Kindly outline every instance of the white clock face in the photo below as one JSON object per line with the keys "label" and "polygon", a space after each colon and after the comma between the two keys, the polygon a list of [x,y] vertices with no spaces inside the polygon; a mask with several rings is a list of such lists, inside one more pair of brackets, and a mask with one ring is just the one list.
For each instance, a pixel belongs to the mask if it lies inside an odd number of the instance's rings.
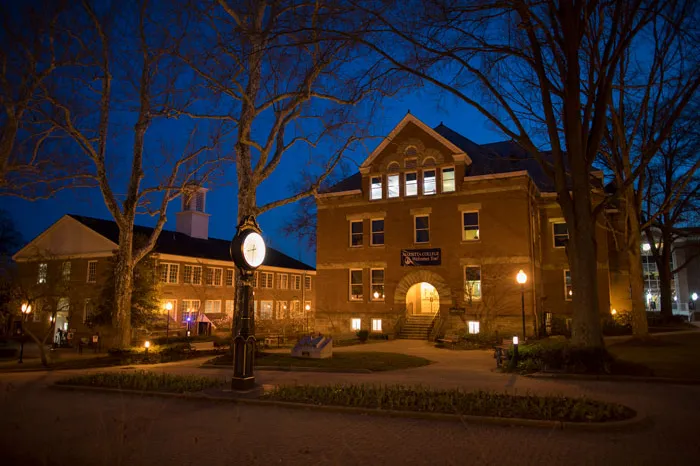
{"label": "white clock face", "polygon": [[257,267],[261,265],[265,257],[266,247],[262,237],[259,233],[252,232],[245,237],[243,244],[243,254],[244,258],[250,267]]}

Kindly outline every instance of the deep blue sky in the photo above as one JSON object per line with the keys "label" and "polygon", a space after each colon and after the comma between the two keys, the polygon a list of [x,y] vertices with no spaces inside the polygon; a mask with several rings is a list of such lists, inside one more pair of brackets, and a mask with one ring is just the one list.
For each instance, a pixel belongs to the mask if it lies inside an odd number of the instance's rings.
{"label": "deep blue sky", "polygon": [[[434,127],[441,122],[478,143],[490,142],[504,139],[481,115],[470,107],[451,98],[426,89],[406,95],[385,99],[380,112],[374,112],[372,124],[374,134],[386,135],[403,117],[408,110],[428,125]],[[38,235],[65,214],[70,213],[112,219],[98,190],[88,190],[62,191],[51,199],[32,202],[14,198],[1,198],[2,207],[9,211],[25,241],[29,241]],[[236,186],[235,175],[231,169],[231,179],[219,186],[210,186],[207,201],[207,210],[210,214],[209,237],[229,239],[234,235],[236,212]],[[295,258],[310,264],[315,265],[315,251],[310,250],[295,238],[288,238],[279,231],[292,214],[291,205],[265,213],[259,220],[268,244]],[[301,169],[291,158],[282,163],[276,172],[261,187],[258,192],[259,205],[288,195],[289,174]],[[178,200],[170,203],[166,229],[175,230],[175,213],[181,208]],[[146,216],[137,219],[137,224],[152,225],[156,220]],[[353,158],[359,163],[369,154],[365,152],[354,154]],[[366,146],[370,152],[382,140],[376,138]]]}

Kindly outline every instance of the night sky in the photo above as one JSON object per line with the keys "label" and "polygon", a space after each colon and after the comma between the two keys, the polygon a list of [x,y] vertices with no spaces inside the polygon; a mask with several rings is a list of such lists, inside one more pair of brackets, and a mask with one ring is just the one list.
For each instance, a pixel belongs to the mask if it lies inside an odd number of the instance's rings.
{"label": "night sky", "polygon": [[[373,134],[387,135],[408,111],[433,128],[441,122],[478,143],[491,142],[504,139],[478,112],[448,96],[438,94],[434,91],[424,89],[420,91],[385,99],[381,106],[381,111],[373,113]],[[62,191],[49,200],[29,201],[5,197],[0,202],[10,212],[25,242],[30,241],[62,216],[69,213],[112,219],[98,190],[81,189],[72,191]],[[233,236],[235,228],[236,202],[236,187],[235,172],[233,168],[228,170],[222,184],[208,186],[210,190],[207,196],[207,210],[210,215],[209,237],[229,239]],[[268,244],[297,259],[315,266],[315,252],[294,238],[286,237],[280,230],[292,213],[292,205],[266,212],[259,220]],[[289,154],[276,171],[258,190],[258,204],[284,197],[289,192],[290,173],[298,173],[302,167],[294,164],[298,159]],[[352,159],[359,165],[379,143],[381,139],[373,139],[361,150],[352,154]],[[180,201],[170,202],[165,230],[175,230],[175,214],[180,208]],[[137,217],[137,224],[150,225],[155,224],[155,219],[147,216]]]}

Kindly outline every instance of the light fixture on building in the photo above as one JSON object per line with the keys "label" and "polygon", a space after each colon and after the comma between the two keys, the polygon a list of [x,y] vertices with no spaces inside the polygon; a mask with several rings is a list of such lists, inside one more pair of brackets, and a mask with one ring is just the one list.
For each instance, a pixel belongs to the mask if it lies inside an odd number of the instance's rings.
{"label": "light fixture on building", "polygon": [[379,293],[376,291],[373,293],[374,299],[378,299],[379,297]]}
{"label": "light fixture on building", "polygon": [[651,247],[650,248],[650,244],[646,243],[643,243],[642,246],[642,250],[646,252],[650,251]]}

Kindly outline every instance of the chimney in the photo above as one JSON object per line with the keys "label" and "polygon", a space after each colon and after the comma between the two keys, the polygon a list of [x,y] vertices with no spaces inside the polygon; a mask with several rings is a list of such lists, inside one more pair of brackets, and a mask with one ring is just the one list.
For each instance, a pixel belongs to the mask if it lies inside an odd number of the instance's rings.
{"label": "chimney", "polygon": [[208,239],[208,232],[209,214],[205,213],[206,203],[206,194],[208,189],[201,187],[194,187],[181,195],[182,202],[181,212],[176,213],[176,231],[187,235],[194,238],[204,239]]}

